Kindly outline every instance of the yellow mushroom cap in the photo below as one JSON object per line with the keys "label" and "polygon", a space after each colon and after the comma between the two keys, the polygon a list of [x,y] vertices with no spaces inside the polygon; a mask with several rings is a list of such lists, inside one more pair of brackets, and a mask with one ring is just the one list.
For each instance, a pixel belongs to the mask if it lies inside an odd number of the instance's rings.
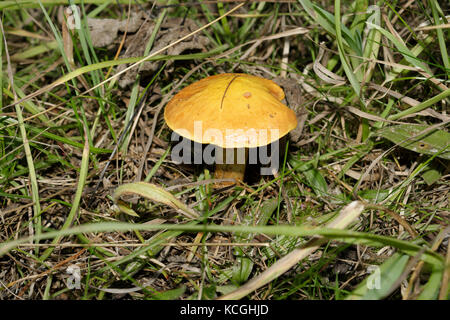
{"label": "yellow mushroom cap", "polygon": [[184,137],[199,143],[217,145],[223,148],[240,148],[245,147],[252,148],[266,145],[281,138],[297,126],[297,119],[294,111],[290,109],[280,101],[285,98],[283,90],[271,80],[245,74],[226,73],[208,77],[198,81],[184,88],[173,97],[165,107],[164,117],[167,124],[172,130]]}

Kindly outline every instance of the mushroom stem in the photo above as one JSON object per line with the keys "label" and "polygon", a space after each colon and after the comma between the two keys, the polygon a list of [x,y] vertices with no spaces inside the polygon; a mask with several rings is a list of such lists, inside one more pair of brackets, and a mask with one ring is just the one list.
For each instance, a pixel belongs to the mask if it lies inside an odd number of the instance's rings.
{"label": "mushroom stem", "polygon": [[[217,148],[216,151],[216,159],[222,159],[222,161],[216,161],[215,173],[214,175],[216,179],[234,179],[237,181],[243,181],[244,179],[245,170],[248,154],[248,148],[231,148],[227,149]],[[217,184],[221,187],[230,185],[234,182],[222,182]]]}

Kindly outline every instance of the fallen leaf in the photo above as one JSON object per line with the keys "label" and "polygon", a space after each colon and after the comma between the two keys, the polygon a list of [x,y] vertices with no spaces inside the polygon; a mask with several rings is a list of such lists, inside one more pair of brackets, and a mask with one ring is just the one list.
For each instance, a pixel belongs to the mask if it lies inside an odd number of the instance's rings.
{"label": "fallen leaf", "polygon": [[125,32],[126,29],[128,33],[135,33],[143,23],[143,15],[141,11],[136,13],[132,13],[129,20],[127,19],[122,20],[114,19],[88,18],[87,21],[88,27],[89,27],[91,40],[94,47],[105,47],[113,43],[118,38],[119,32]]}
{"label": "fallen leaf", "polygon": [[444,151],[437,155],[438,157],[450,160],[450,150],[445,150],[444,149],[448,148],[450,143],[450,134],[446,131],[438,129],[424,134],[421,133],[430,127],[426,125],[422,125],[402,124],[393,126],[386,127],[378,131],[376,135],[383,137],[400,146],[407,149],[421,154],[434,155],[443,150]]}
{"label": "fallen leaf", "polygon": [[[161,25],[154,42],[152,49],[150,53],[157,51],[198,29],[197,24],[192,20],[173,17],[168,17]],[[125,46],[126,50],[120,58],[126,58],[143,56],[145,49],[155,26],[155,21],[146,20],[135,34],[128,37]],[[204,35],[196,34],[184,41],[171,47],[160,54],[174,55],[178,55],[187,50],[194,50],[207,51],[206,47],[209,43],[209,39]],[[129,70],[120,76],[118,84],[123,88],[134,83],[139,72],[148,72],[152,73],[156,71],[158,67],[158,62],[152,61],[146,61],[141,64],[139,68],[134,68]],[[130,65],[122,64],[117,69],[117,73],[123,70]],[[173,62],[168,60],[167,68],[171,66]]]}

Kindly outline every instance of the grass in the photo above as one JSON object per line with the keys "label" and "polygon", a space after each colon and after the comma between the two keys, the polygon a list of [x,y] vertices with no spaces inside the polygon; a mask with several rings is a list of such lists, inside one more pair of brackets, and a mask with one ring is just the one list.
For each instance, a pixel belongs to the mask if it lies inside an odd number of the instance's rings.
{"label": "grass", "polygon": [[[254,300],[449,299],[449,251],[449,105],[448,6],[436,1],[415,2],[321,1],[206,3],[184,6],[178,1],[71,1],[80,8],[80,27],[69,31],[63,13],[68,1],[3,1],[1,14],[0,187],[0,299],[190,299],[246,298]],[[277,175],[259,176],[257,167],[248,167],[246,182],[229,188],[214,189],[213,168],[206,165],[177,165],[171,158],[171,132],[161,115],[166,102],[183,87],[203,77],[226,72],[241,72],[273,79],[285,89],[287,105],[295,110],[303,127],[291,132]],[[107,47],[94,46],[95,36],[89,31],[87,18],[129,20],[128,29],[121,29]],[[134,12],[142,13],[138,28],[150,16],[149,35],[136,37]],[[79,289],[68,286],[68,266],[80,268]],[[121,86],[121,79],[133,68],[140,70],[129,86]],[[123,55],[135,40],[142,53],[129,56]]]}

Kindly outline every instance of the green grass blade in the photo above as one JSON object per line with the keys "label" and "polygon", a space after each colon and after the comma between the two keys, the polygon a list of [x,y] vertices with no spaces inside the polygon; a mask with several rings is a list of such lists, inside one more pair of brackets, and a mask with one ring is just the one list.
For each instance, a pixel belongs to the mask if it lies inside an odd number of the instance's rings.
{"label": "green grass blade", "polygon": [[435,104],[449,96],[450,96],[450,89],[448,89],[427,100],[415,106],[400,112],[394,115],[389,116],[387,120],[396,120],[406,116],[424,110],[429,107]]}
{"label": "green grass blade", "polygon": [[[442,59],[444,66],[448,74],[450,71],[450,62],[447,50],[448,41],[448,37],[447,40],[444,37],[444,32],[441,28],[437,28],[436,31],[438,39],[440,50],[442,57]],[[435,25],[437,26],[442,24],[442,21],[439,16],[439,12],[443,12],[439,6],[439,2],[431,0],[429,2],[432,10],[433,19],[435,20]]]}
{"label": "green grass blade", "polygon": [[431,76],[433,75],[432,71],[430,70],[428,66],[419,59],[416,54],[405,45],[402,41],[386,30],[380,26],[372,23],[371,22],[367,22],[368,25],[376,29],[380,32],[394,44],[397,49],[409,63],[417,68],[426,72]]}
{"label": "green grass blade", "polygon": [[[79,177],[76,192],[72,204],[71,209],[67,218],[61,229],[61,230],[65,230],[69,228],[72,224],[77,213],[78,213],[81,199],[85,185],[88,171],[89,167],[89,153],[90,155],[89,143],[87,137],[87,128],[85,128],[85,142],[81,162]],[[53,251],[55,247],[50,247],[44,251],[40,258],[40,261],[43,261],[47,259]],[[54,244],[58,243],[62,237],[55,237],[52,242]]]}
{"label": "green grass blade", "polygon": [[438,297],[439,291],[442,284],[443,268],[439,266],[433,266],[431,275],[428,280],[427,283],[423,286],[422,291],[418,298],[418,300],[436,300]]}
{"label": "green grass blade", "polygon": [[[25,128],[21,107],[18,103],[15,107],[20,131],[23,140],[23,144],[29,172],[29,176],[30,180],[32,196],[34,212],[33,215],[34,217],[33,222],[34,228],[36,235],[40,235],[42,231],[41,216],[41,212],[39,192],[36,173],[32,154],[28,139],[27,138],[27,132]],[[39,248],[36,246],[36,255],[38,252]]]}
{"label": "green grass blade", "polygon": [[349,62],[345,51],[344,44],[342,36],[341,15],[340,0],[335,0],[335,24],[336,40],[338,48],[340,60],[347,77],[348,78],[353,89],[357,96],[360,97],[361,91],[360,83],[356,77],[354,72],[351,67]]}
{"label": "green grass blade", "polygon": [[[413,256],[422,250],[423,247],[409,241],[405,241],[390,237],[377,235],[368,233],[345,230],[341,230],[334,228],[317,228],[313,229],[299,226],[244,226],[216,225],[170,224],[154,225],[116,222],[103,222],[82,225],[62,230],[43,233],[40,235],[26,237],[0,244],[0,257],[22,244],[35,240],[52,239],[56,237],[66,236],[81,233],[97,232],[120,231],[149,230],[169,230],[189,232],[231,232],[254,233],[265,233],[270,235],[303,236],[323,236],[334,240],[373,246],[380,247],[388,245],[396,248],[411,256]],[[421,259],[431,264],[441,265],[445,259],[442,256],[426,248]]]}
{"label": "green grass blade", "polygon": [[409,260],[409,256],[396,253],[380,266],[373,266],[372,272],[350,295],[345,298],[348,300],[380,300],[386,297],[386,295],[390,293],[391,288],[402,274]]}

